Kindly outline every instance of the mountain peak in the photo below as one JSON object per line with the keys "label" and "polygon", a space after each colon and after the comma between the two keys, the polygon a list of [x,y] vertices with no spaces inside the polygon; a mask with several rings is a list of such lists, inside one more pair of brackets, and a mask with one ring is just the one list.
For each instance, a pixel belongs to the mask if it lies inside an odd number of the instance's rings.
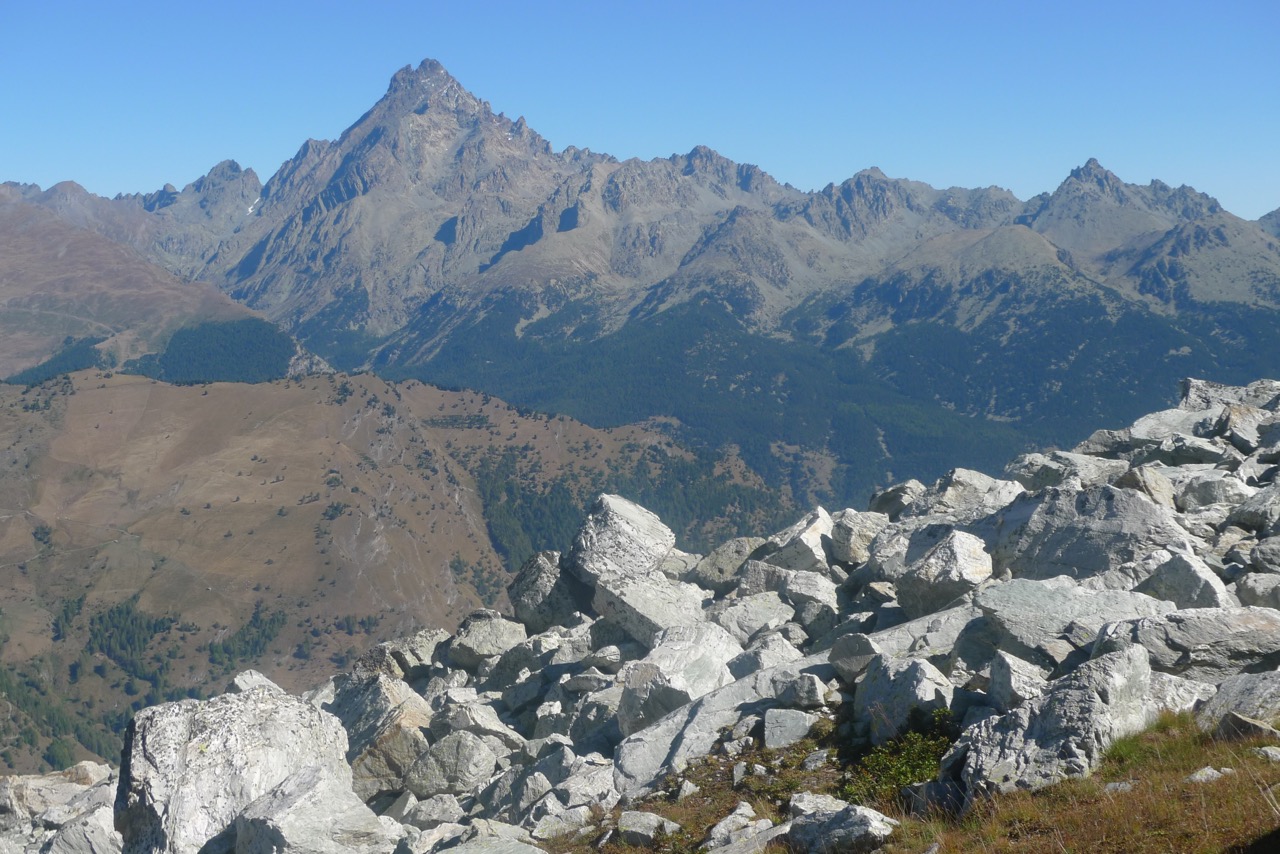
{"label": "mountain peak", "polygon": [[395,104],[397,108],[422,114],[431,109],[467,113],[488,112],[488,104],[467,91],[437,60],[424,59],[416,69],[407,65],[392,76],[384,102]]}
{"label": "mountain peak", "polygon": [[436,60],[428,58],[422,61],[416,69],[410,64],[405,66],[395,73],[390,82],[389,91],[411,87],[424,83],[441,83],[456,82],[440,62]]}
{"label": "mountain peak", "polygon": [[1082,166],[1072,170],[1068,179],[1081,183],[1094,184],[1105,190],[1124,184],[1115,174],[1103,167],[1096,158],[1091,158]]}

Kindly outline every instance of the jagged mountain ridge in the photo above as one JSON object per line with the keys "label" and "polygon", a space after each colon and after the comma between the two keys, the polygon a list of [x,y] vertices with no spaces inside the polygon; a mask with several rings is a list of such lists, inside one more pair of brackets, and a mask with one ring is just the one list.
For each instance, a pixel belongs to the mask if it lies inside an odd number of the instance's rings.
{"label": "jagged mountain ridge", "polygon": [[[370,367],[388,376],[484,389],[514,402],[615,426],[660,415],[710,448],[747,447],[747,464],[808,500],[853,500],[900,474],[938,475],[946,464],[935,450],[938,439],[966,432],[973,447],[960,460],[981,468],[1032,444],[1072,444],[1098,419],[1125,419],[1166,402],[1180,376],[1195,372],[1231,383],[1280,369],[1257,342],[1280,326],[1280,244],[1268,219],[1246,223],[1191,187],[1128,184],[1093,160],[1072,171],[1057,189],[1024,202],[1000,188],[942,190],[870,169],[816,192],[803,192],[703,147],[665,159],[624,161],[572,147],[558,153],[523,121],[495,113],[432,60],[396,73],[385,96],[335,141],[310,140],[265,183],[229,161],[182,190],[105,201],[60,185],[58,210],[191,278],[205,279],[276,321],[339,368]],[[53,205],[38,188],[23,188],[26,198]]]}
{"label": "jagged mountain ridge", "polygon": [[[1216,200],[1186,187],[1128,185],[1093,159],[1071,173],[1059,188],[1023,203],[999,188],[938,190],[918,182],[890,179],[874,168],[812,194],[781,185],[757,167],[734,163],[703,147],[666,159],[624,161],[572,148],[557,152],[522,120],[510,120],[467,91],[436,62],[397,71],[384,97],[334,142],[310,140],[261,188],[253,172],[225,162],[183,190],[119,198],[93,218],[101,223],[139,208],[160,220],[127,237],[157,261],[188,276],[211,279],[241,300],[295,329],[339,302],[338,317],[378,340],[392,336],[422,312],[474,310],[491,292],[517,289],[537,294],[533,315],[585,300],[601,318],[600,331],[615,329],[637,310],[640,315],[677,304],[702,291],[735,291],[748,321],[773,328],[782,314],[816,292],[845,290],[895,264],[922,242],[947,233],[1003,227],[1029,227],[1066,252],[1080,279],[1141,296],[1148,253],[1173,229],[1224,214]],[[1280,251],[1259,224],[1232,219],[1249,268],[1280,271]],[[1216,289],[1197,294],[1201,299],[1275,302],[1275,295]],[[1018,267],[1017,256],[994,259]]]}

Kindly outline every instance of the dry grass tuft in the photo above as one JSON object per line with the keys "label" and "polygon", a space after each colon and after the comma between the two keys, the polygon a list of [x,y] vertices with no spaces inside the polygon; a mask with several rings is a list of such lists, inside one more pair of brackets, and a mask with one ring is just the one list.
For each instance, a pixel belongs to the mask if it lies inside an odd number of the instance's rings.
{"label": "dry grass tuft", "polygon": [[[1251,752],[1265,741],[1220,742],[1199,731],[1189,715],[1165,715],[1147,732],[1116,742],[1093,777],[1073,780],[1034,793],[1017,792],[980,803],[963,818],[936,816],[922,819],[905,815],[891,800],[873,804],[903,823],[885,854],[920,854],[937,842],[942,852],[1089,854],[1261,854],[1280,851],[1280,766]],[[682,825],[683,830],[642,850],[672,854],[697,851],[708,830],[745,799],[760,816],[781,822],[791,793],[804,790],[840,795],[858,769],[832,763],[817,771],[803,771],[802,759],[818,747],[839,747],[836,734],[825,732],[784,751],[753,750],[738,757],[713,756],[689,768],[684,775],[668,782],[668,788],[633,808],[658,813]],[[574,840],[564,838],[545,848],[558,854],[587,854],[596,850],[596,833]],[[1209,784],[1186,783],[1186,776],[1206,766],[1233,768],[1236,772]],[[769,775],[748,778],[735,790],[731,770],[738,760],[767,767]],[[695,783],[702,791],[676,804],[672,796],[681,778]],[[621,854],[642,849],[611,842],[599,850]],[[1106,792],[1107,783],[1131,782],[1128,792]],[[785,845],[774,843],[765,850],[785,852]]]}

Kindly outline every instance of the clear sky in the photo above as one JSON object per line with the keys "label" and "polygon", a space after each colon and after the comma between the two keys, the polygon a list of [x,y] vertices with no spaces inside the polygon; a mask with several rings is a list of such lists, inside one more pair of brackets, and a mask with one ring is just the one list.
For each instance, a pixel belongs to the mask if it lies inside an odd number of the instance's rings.
{"label": "clear sky", "polygon": [[521,115],[558,149],[572,144],[621,157],[663,157],[704,144],[805,190],[836,183],[867,167],[940,186],[1004,186],[1024,199],[1057,186],[1070,170],[1094,156],[1128,182],[1190,184],[1247,219],[1280,207],[1280,3],[1275,0],[1164,0],[801,2],[627,0],[512,2],[221,0],[0,0],[0,179],[49,185],[69,178],[104,196],[189,183],[222,159],[234,159],[266,178],[308,138],[335,138],[381,96],[396,69],[435,57],[467,88],[510,116]]}

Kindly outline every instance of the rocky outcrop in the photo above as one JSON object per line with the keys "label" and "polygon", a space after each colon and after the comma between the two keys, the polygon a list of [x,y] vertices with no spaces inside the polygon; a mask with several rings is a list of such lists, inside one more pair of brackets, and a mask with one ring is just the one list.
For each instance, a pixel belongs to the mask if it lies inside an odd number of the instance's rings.
{"label": "rocky outcrop", "polygon": [[[735,541],[702,558],[677,552],[670,531],[650,512],[616,496],[602,496],[565,555],[545,552],[526,565],[511,586],[516,620],[491,611],[475,612],[450,639],[427,634],[379,646],[360,658],[319,708],[246,674],[233,681],[234,694],[144,709],[129,732],[113,818],[125,851],[532,851],[539,842],[572,833],[642,842],[675,830],[637,801],[712,752],[735,756],[750,745],[785,748],[843,710],[844,739],[879,745],[932,717],[967,726],[932,779],[911,787],[914,806],[956,808],[997,792],[1037,788],[1092,771],[1111,742],[1145,727],[1162,711],[1198,710],[1199,725],[1215,733],[1265,732],[1279,711],[1280,612],[1267,604],[1276,570],[1266,513],[1240,510],[1272,487],[1275,469],[1254,467],[1258,492],[1215,487],[1207,473],[1273,459],[1248,426],[1272,422],[1240,411],[1250,391],[1192,386],[1185,409],[1151,415],[1125,431],[1096,435],[1072,453],[1020,458],[1016,483],[960,470],[933,485],[885,491],[870,511],[816,512],[774,536]],[[707,837],[712,850],[748,851],[780,838],[801,849],[873,850],[894,832],[892,822],[859,806],[807,794],[793,799],[790,819],[776,826],[741,808],[714,825]],[[0,826],[15,838],[96,833],[105,813],[100,773],[83,778],[0,783]],[[1210,468],[1203,458],[1230,446]]]}
{"label": "rocky outcrop", "polygon": [[1017,789],[1038,789],[1069,777],[1086,775],[1099,763],[1106,748],[1116,739],[1137,732],[1153,720],[1158,709],[1150,700],[1150,669],[1144,649],[1131,647],[1090,662],[1052,684],[1046,693],[999,717],[988,719],[972,726],[943,762],[944,774],[957,772],[969,798]]}
{"label": "rocky outcrop", "polygon": [[[122,834],[124,852],[166,852],[195,854],[237,850],[237,823],[247,814],[269,824],[276,809],[289,811],[302,795],[296,794],[301,780],[324,781],[330,792],[345,796],[344,814],[353,822],[369,811],[353,793],[350,766],[346,762],[347,737],[338,719],[296,698],[264,687],[241,693],[224,695],[207,702],[184,701],[143,709],[129,726],[115,805],[115,827]],[[395,842],[374,850],[390,851]]]}

